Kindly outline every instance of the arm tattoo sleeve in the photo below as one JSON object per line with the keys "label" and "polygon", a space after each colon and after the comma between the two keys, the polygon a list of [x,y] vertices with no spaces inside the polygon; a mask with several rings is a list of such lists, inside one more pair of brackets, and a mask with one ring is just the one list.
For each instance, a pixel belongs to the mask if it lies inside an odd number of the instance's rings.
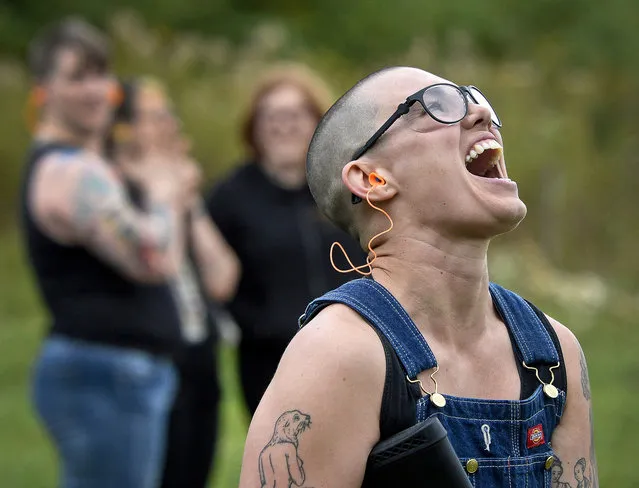
{"label": "arm tattoo sleeve", "polygon": [[167,204],[158,202],[154,202],[149,207],[148,213],[151,218],[153,218],[157,225],[157,229],[155,237],[155,247],[162,252],[167,251],[170,245],[172,235],[175,230],[171,216],[171,210]]}
{"label": "arm tattoo sleeve", "polygon": [[259,456],[259,473],[261,488],[282,487],[290,488],[294,486],[301,487],[306,479],[303,462],[298,453],[299,439],[301,435],[311,424],[311,416],[296,410],[291,410],[283,413],[276,421],[272,438],[262,450]]}
{"label": "arm tattoo sleeve", "polygon": [[169,205],[159,202],[151,202],[148,211],[144,213],[138,212],[127,198],[121,185],[98,168],[85,168],[79,180],[72,203],[72,218],[75,227],[86,244],[97,254],[107,261],[126,271],[137,270],[145,271],[151,268],[158,257],[169,250],[175,234],[173,213]]}

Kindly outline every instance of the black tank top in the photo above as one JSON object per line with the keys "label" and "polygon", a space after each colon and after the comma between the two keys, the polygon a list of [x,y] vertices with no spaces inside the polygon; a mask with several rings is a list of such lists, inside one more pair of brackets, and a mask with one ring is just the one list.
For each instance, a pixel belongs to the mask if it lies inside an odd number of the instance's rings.
{"label": "black tank top", "polygon": [[[29,209],[28,200],[29,189],[35,169],[44,156],[54,151],[73,152],[79,148],[61,144],[34,144],[30,152],[24,173],[21,192],[21,222],[29,261],[34,271],[37,284],[42,297],[52,317],[50,333],[86,341],[139,349],[162,355],[172,355],[180,345],[179,317],[168,285],[149,285],[135,282],[125,278],[108,265],[95,257],[82,246],[60,245],[43,233],[36,224]],[[130,197],[139,204],[139,198],[128,188]]]}
{"label": "black tank top", "polygon": [[[386,374],[380,416],[380,441],[386,439],[399,432],[406,429],[415,424],[416,414],[416,404],[422,395],[419,385],[415,383],[409,383],[406,379],[406,374],[398,356],[389,341],[377,328],[373,327],[382,342],[386,358]],[[554,386],[567,393],[567,378],[563,355],[559,340],[552,326],[545,315],[536,307],[532,303],[528,302],[547,330],[559,354],[560,366],[555,372]],[[512,346],[517,358],[517,365],[521,384],[520,399],[524,400],[532,395],[540,384],[536,377],[534,372],[524,368],[510,328],[507,327]],[[549,379],[546,371],[540,371],[542,378]]]}

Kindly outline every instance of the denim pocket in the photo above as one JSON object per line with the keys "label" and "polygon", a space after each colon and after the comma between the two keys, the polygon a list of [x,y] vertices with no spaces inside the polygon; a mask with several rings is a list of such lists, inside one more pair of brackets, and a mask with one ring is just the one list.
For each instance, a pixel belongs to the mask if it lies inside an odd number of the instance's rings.
{"label": "denim pocket", "polygon": [[472,485],[477,488],[492,488],[496,487],[515,488],[550,488],[551,484],[550,470],[546,469],[547,461],[551,454],[530,457],[488,458],[477,459],[473,458],[463,458],[462,462],[467,472]]}

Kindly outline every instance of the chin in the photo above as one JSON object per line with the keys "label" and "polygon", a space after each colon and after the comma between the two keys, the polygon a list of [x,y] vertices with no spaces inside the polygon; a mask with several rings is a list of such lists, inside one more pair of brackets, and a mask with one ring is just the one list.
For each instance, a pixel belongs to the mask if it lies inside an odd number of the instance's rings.
{"label": "chin", "polygon": [[464,235],[466,237],[482,239],[490,239],[499,235],[507,233],[515,229],[525,217],[527,212],[527,208],[523,202],[517,198],[506,201],[502,200],[488,207],[480,207],[481,211],[467,214],[462,222],[458,222],[457,233]]}
{"label": "chin", "polygon": [[523,201],[517,198],[511,203],[507,205],[503,205],[494,215],[495,227],[493,234],[494,236],[509,232],[515,229],[524,219],[527,213],[527,208]]}
{"label": "chin", "polygon": [[76,118],[68,118],[65,122],[69,129],[77,135],[81,137],[87,137],[103,133],[108,129],[108,120],[101,117],[78,117]]}
{"label": "chin", "polygon": [[300,164],[301,162],[305,162],[305,152],[301,151],[297,148],[278,148],[278,150],[273,150],[269,156],[270,160],[277,163],[282,166],[295,166]]}

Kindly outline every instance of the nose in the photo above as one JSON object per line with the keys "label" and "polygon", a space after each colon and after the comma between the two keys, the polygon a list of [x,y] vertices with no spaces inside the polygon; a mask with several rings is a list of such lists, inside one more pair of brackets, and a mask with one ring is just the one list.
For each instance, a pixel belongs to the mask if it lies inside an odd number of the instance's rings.
{"label": "nose", "polygon": [[468,108],[468,113],[461,123],[464,128],[470,129],[478,125],[483,125],[486,129],[490,129],[492,125],[491,111],[485,107],[469,101]]}

